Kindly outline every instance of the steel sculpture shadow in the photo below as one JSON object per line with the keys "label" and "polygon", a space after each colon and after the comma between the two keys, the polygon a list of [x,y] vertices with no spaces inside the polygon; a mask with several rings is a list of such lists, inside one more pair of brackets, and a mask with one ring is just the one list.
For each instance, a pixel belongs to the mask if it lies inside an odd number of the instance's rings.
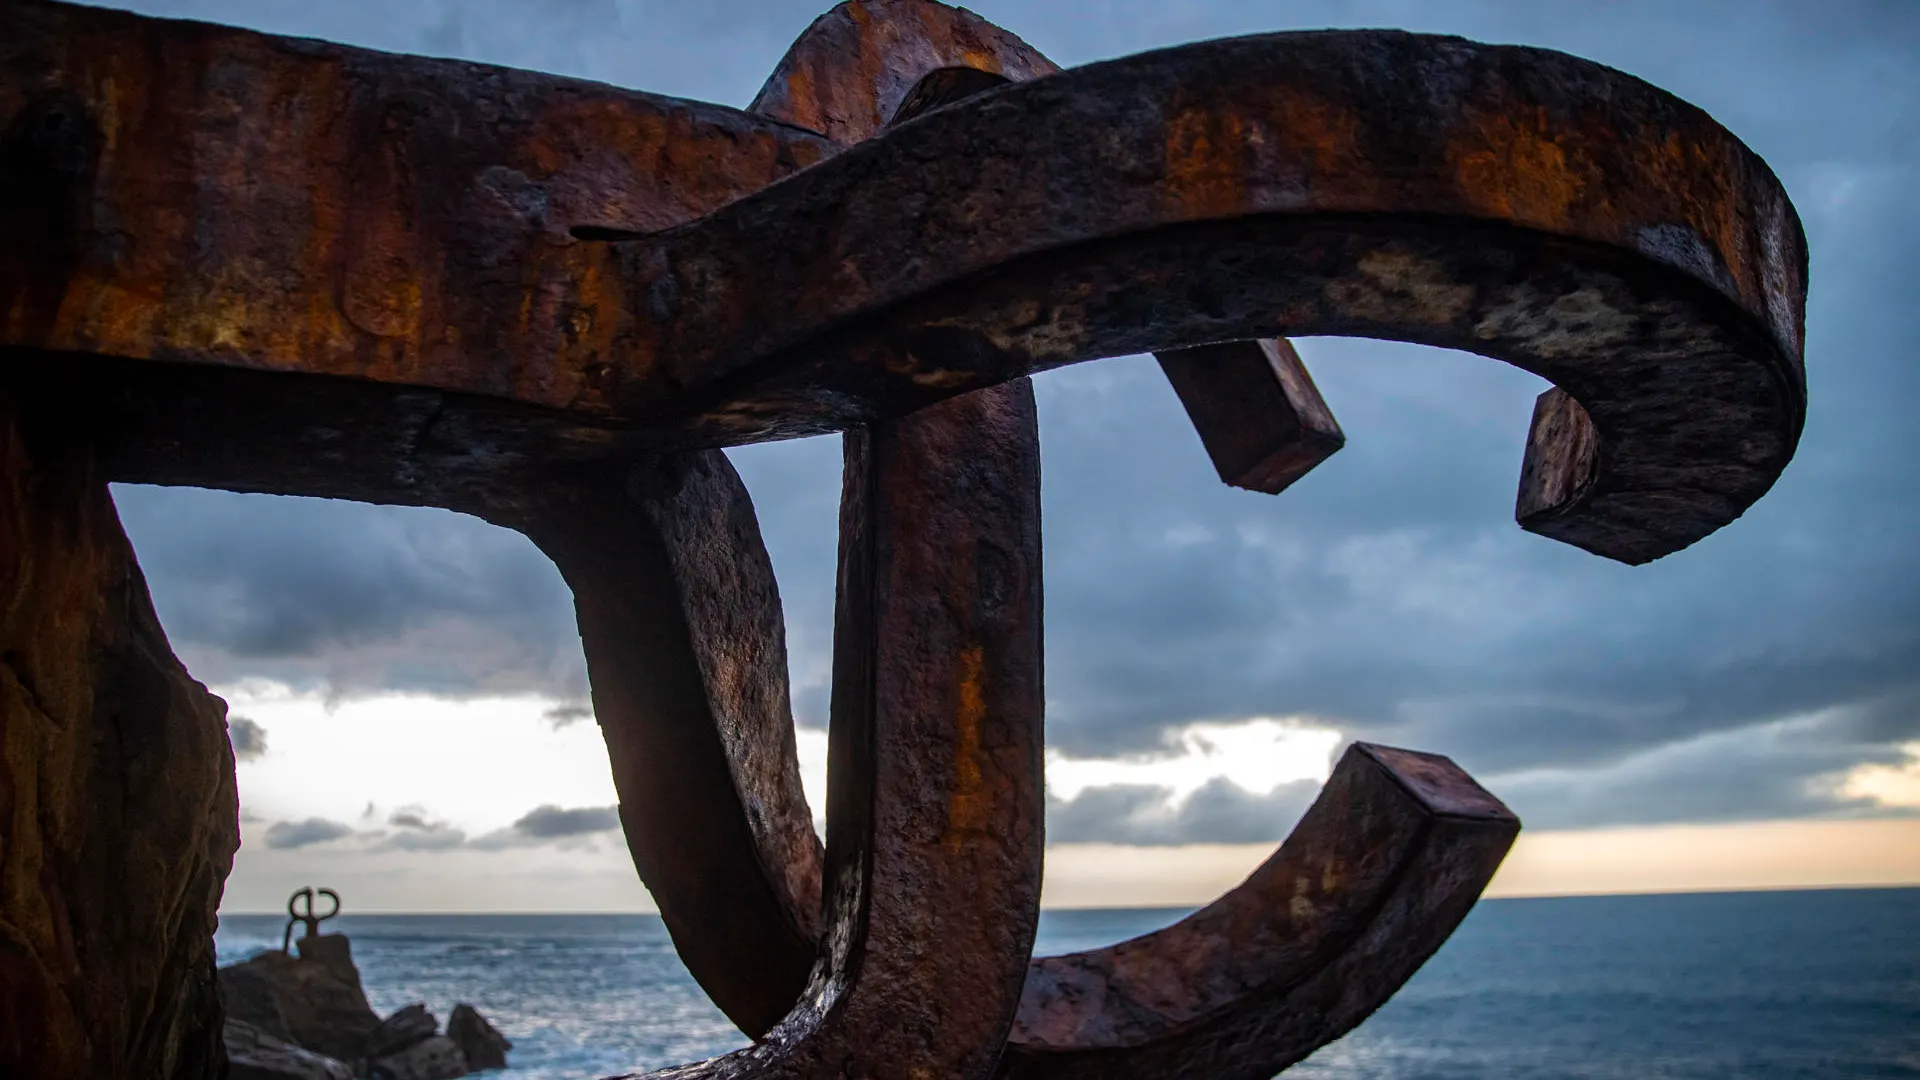
{"label": "steel sculpture shadow", "polygon": [[[1794,209],[1768,166],[1703,112],[1633,77],[1560,53],[1389,31],[1284,33],[1205,42],[1062,71],[1007,31],[932,0],[854,0],[815,21],[745,111],[469,63],[392,55],[34,0],[0,6],[0,381],[90,433],[111,479],[450,507],[526,533],[570,584],[633,859],[692,974],[754,1045],[657,1075],[679,1077],[1268,1077],[1359,1023],[1431,956],[1474,903],[1520,828],[1508,810],[1444,757],[1355,745],[1287,842],[1241,886],[1169,929],[1089,953],[1032,959],[1043,835],[1040,499],[1032,373],[1098,357],[1154,351],[1224,482],[1276,494],[1340,447],[1344,437],[1284,334],[1362,335],[1473,350],[1550,379],[1532,417],[1516,510],[1521,527],[1627,564],[1667,556],[1734,520],[1772,485],[1794,451],[1804,418],[1805,241]],[[747,493],[719,447],[845,431],[826,845],[821,846],[799,786],[778,592]]]}

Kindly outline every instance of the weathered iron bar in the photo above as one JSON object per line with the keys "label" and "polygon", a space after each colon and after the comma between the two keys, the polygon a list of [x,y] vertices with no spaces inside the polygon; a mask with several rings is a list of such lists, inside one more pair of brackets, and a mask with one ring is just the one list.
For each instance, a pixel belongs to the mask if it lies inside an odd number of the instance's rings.
{"label": "weathered iron bar", "polygon": [[1038,913],[1043,839],[1040,504],[1037,424],[1030,386],[1020,380],[950,401],[847,437],[835,635],[823,937],[813,979],[787,1018],[748,1049],[701,1063],[648,1075],[665,1079],[748,1077],[985,1078],[994,1072],[1018,1004]]}
{"label": "weathered iron bar", "polygon": [[783,1017],[798,998],[812,969],[819,930],[822,855],[799,778],[779,591],[746,489],[722,451],[706,450],[550,470],[539,482],[509,487],[515,498],[467,509],[527,535],[554,561],[573,593],[597,721],[606,742],[628,848],[687,968],[719,1007],[745,1031],[761,1035]]}
{"label": "weathered iron bar", "polygon": [[1078,1078],[1264,1080],[1347,1032],[1379,1007],[1438,949],[1478,899],[1519,831],[1518,819],[1449,760],[1434,755],[1356,744],[1343,756],[1318,798],[1278,852],[1237,888],[1173,926],[1108,948],[1033,961],[1004,1073],[1011,1080]]}
{"label": "weathered iron bar", "polygon": [[[344,376],[388,384],[375,402],[282,426],[282,460],[346,427],[405,446],[433,441],[393,398],[422,403],[461,437],[442,456],[483,448],[494,462],[730,443],[844,429],[1022,374],[1098,356],[1293,333],[1366,334],[1472,349],[1528,367],[1568,390],[1597,434],[1587,474],[1547,485],[1570,502],[1523,493],[1528,527],[1625,562],[1658,558],[1732,520],[1770,485],[1796,444],[1805,404],[1800,355],[1806,255],[1796,216],[1771,171],[1707,115],[1631,77],[1557,53],[1382,31],[1284,34],[1203,43],[1086,67],[979,95],[834,154],[826,139],[742,113],[479,66],[432,63],[25,0],[1,9],[7,159],[26,197],[9,200],[0,284],[9,365],[68,367],[71,353]],[[626,244],[576,241],[575,224],[680,224]],[[363,499],[429,500],[398,477],[370,477]],[[191,481],[191,455],[173,454],[147,477]],[[1579,462],[1548,451],[1526,475],[1543,478]],[[140,458],[139,412],[122,417],[129,458]],[[179,431],[147,436],[185,450]]]}
{"label": "weathered iron bar", "polygon": [[[1767,490],[1794,451],[1804,414],[1805,243],[1790,202],[1767,166],[1701,111],[1622,73],[1557,53],[1382,31],[1278,34],[1200,43],[1063,72],[1007,31],[932,0],[852,0],[815,21],[746,112],[483,65],[405,57],[36,0],[0,0],[0,392],[47,417],[109,478],[452,507],[527,533],[569,581],[634,859],[693,975],[756,1045],[666,1076],[1266,1077],[1361,1021],[1430,956],[1476,900],[1519,823],[1447,759],[1372,746],[1352,749],[1290,840],[1241,887],[1170,929],[1106,949],[1029,961],[1042,852],[1038,446],[1028,373],[1103,356],[1155,350],[1223,481],[1277,494],[1345,441],[1284,333],[1356,334],[1444,345],[1505,359],[1555,382],[1535,407],[1515,512],[1523,527],[1627,563],[1662,557],[1727,524]],[[847,430],[827,843],[823,852],[799,787],[778,591],[747,493],[717,446]]]}

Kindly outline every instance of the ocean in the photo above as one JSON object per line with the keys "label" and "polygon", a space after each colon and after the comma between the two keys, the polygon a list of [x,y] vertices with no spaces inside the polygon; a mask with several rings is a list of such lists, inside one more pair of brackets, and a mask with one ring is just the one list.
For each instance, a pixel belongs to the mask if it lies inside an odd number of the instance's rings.
{"label": "ocean", "polygon": [[[1451,1080],[1578,1078],[1582,1080],[1920,1078],[1920,888],[1482,901],[1444,948],[1388,1005],[1352,1033],[1285,1073],[1289,1080]],[[582,1080],[699,1059],[737,1047],[744,1041],[688,977],[657,917],[632,915],[347,915],[326,926],[350,935],[370,1001],[383,1014],[417,1000],[443,1020],[456,1001],[474,1002],[515,1044],[503,1080]],[[1182,917],[1184,910],[1049,911],[1042,915],[1038,952],[1055,953],[1093,947],[1148,932]],[[223,964],[279,945],[283,916],[224,916],[216,942]]]}

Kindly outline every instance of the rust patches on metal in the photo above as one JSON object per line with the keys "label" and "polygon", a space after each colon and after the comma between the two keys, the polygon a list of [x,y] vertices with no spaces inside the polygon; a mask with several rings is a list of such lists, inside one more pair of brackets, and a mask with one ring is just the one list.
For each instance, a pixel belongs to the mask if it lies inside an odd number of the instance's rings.
{"label": "rust patches on metal", "polygon": [[1345,437],[1292,345],[1284,339],[1202,346],[1156,354],[1164,373],[1179,396],[1222,482],[1267,494],[1278,494],[1345,445]]}
{"label": "rust patches on metal", "polygon": [[[754,1077],[933,1077],[984,1080],[995,1073],[1016,1008],[1037,919],[1043,812],[1038,438],[1031,387],[1022,380],[959,398],[847,437],[829,770],[834,815],[829,822],[822,946],[810,985],[787,1018],[754,1047],[656,1076],[708,1080]],[[955,848],[946,843],[951,807],[974,784],[992,793],[968,842]],[[963,767],[969,721],[977,730],[979,777]],[[995,563],[993,595],[984,596],[972,567]]]}
{"label": "rust patches on metal", "polygon": [[[1362,166],[1366,155],[1360,119],[1350,103],[1308,86],[1295,86],[1290,93],[1275,95],[1263,103],[1259,128],[1266,151],[1255,166],[1282,197],[1298,198],[1303,205],[1314,199],[1350,199],[1358,209],[1381,182]],[[1354,186],[1345,191],[1320,191],[1315,181],[1322,176],[1346,176]]]}
{"label": "rust patches on metal", "polygon": [[1556,515],[1579,504],[1594,482],[1600,452],[1599,435],[1586,411],[1569,395],[1555,387],[1537,397],[1527,442],[1515,514],[1521,526],[1544,535],[1554,535]]}
{"label": "rust patches on metal", "polygon": [[758,1037],[780,1021],[807,985],[820,926],[821,854],[799,778],[779,593],[746,489],[721,451],[704,451],[555,471],[523,484],[505,483],[464,509],[525,533],[554,561],[574,594],[597,720],[607,745],[625,836],[635,864],[691,974],[737,1026]]}
{"label": "rust patches on metal", "polygon": [[[1519,824],[1447,759],[1366,745],[1351,750],[1290,840],[1239,889],[1159,935],[1029,964],[1044,830],[1038,445],[1028,373],[1102,356],[1156,350],[1223,481],[1278,493],[1345,441],[1285,333],[1372,335],[1475,350],[1543,374],[1515,511],[1523,527],[1628,563],[1665,556],[1727,524],[1764,493],[1794,452],[1804,414],[1805,241],[1787,195],[1762,161],[1699,110],[1620,73],[1564,55],[1378,30],[1280,34],[1202,43],[1062,72],[1010,33],[932,0],[850,0],[812,24],[746,112],[523,72],[383,54],[30,0],[0,8],[0,380],[21,401],[88,401],[86,431],[111,477],[450,507],[523,530],[551,554],[572,586],[631,851],[691,972],[756,1045],[667,1075],[682,1078],[1267,1076],[1356,1024],[1424,962],[1473,904]],[[747,496],[717,446],[847,431],[830,741],[832,813],[824,852],[799,789],[778,594]]]}
{"label": "rust patches on metal", "polygon": [[958,700],[955,716],[954,783],[947,814],[946,841],[949,851],[954,852],[980,835],[989,823],[996,794],[986,783],[985,752],[982,742],[982,731],[986,718],[987,702],[982,680],[983,651],[981,645],[970,643],[960,649]]}
{"label": "rust patches on metal", "polygon": [[[310,372],[483,393],[559,408],[593,408],[600,399],[581,376],[601,353],[569,349],[563,321],[539,317],[551,298],[570,295],[608,312],[622,304],[603,248],[580,249],[566,234],[572,223],[601,223],[653,230],[685,221],[822,159],[833,148],[818,137],[715,106],[681,103],[572,80],[291,41],[235,30],[27,0],[0,10],[0,118],[59,96],[99,146],[97,168],[60,195],[90,206],[94,220],[77,224],[84,255],[46,280],[46,265],[3,265],[32,254],[15,246],[0,256],[0,340],[18,346]],[[23,304],[9,281],[33,276],[60,298]]]}
{"label": "rust patches on metal", "polygon": [[[1561,55],[1386,32],[1319,32],[1209,42],[1056,74],[946,109],[833,154],[835,143],[737,113],[510,73],[463,81],[469,66],[395,60],[349,50],[292,52],[259,35],[201,29],[162,35],[165,70],[150,70],[138,18],[27,2],[8,7],[11,70],[48,70],[88,123],[119,117],[85,205],[116,216],[123,256],[0,269],[4,310],[21,312],[0,333],[15,348],[342,375],[396,388],[488,396],[523,409],[518,426],[564,444],[693,447],[841,429],[1031,371],[1101,355],[1299,332],[1376,334],[1486,352],[1541,373],[1580,400],[1602,437],[1594,483],[1554,536],[1625,562],[1660,557],[1728,522],[1765,490],[1793,450],[1803,418],[1804,245],[1786,196],[1765,165],[1702,113],[1619,73]],[[43,42],[91,36],[87,62],[112,66],[119,97],[163,101],[213,54],[260,76],[220,116],[321,108],[293,91],[308,69],[337,68],[340,126],[243,122],[238,136],[184,99],[177,110],[101,109]],[[350,236],[313,243],[306,205],[288,192],[316,192],[386,241],[371,267],[420,267],[419,293],[359,311],[371,334],[335,308]],[[776,116],[826,115],[844,98],[878,115],[918,72],[895,59],[831,80],[824,48],[795,53],[817,101],[762,101]],[[610,166],[543,118],[583,98],[632,114],[632,130],[661,132],[660,173]],[[968,15],[948,14],[947,52],[908,47],[898,55],[949,63],[985,48],[1006,71],[1045,63]],[[352,175],[401,146],[426,201],[353,196]],[[1205,181],[1189,192],[1145,164],[1165,160],[1170,124],[1208,132]],[[879,8],[817,23],[849,56],[892,57]],[[207,145],[206,161],[255,147],[272,175],[245,185],[164,152],[184,139]],[[575,241],[574,226],[606,227],[612,201],[639,237],[626,244]],[[385,125],[387,100],[414,100],[419,122]],[[193,238],[182,232],[178,190],[198,191]],[[1290,116],[1320,116],[1318,130],[1281,129]],[[483,107],[508,113],[493,126],[466,119]],[[1687,512],[1662,516],[1653,504],[1677,496]],[[1432,93],[1406,100],[1407,79],[1429,81]],[[965,162],[947,169],[889,167],[902,162]],[[1638,421],[1681,415],[1684,432]],[[852,138],[871,118],[828,124]]]}
{"label": "rust patches on metal", "polygon": [[1280,849],[1239,887],[1172,927],[1107,948],[1033,961],[1003,1073],[1007,1078],[1271,1076],[1342,1034],[1370,1014],[1428,959],[1471,908],[1517,835],[1520,825],[1507,809],[1444,757],[1357,743],[1346,751],[1319,797]]}
{"label": "rust patches on metal", "polygon": [[849,0],[816,20],[781,60],[749,109],[819,133],[844,146],[870,138],[894,117],[907,92],[930,71],[946,67],[963,67],[992,73],[1017,81],[1057,71],[1057,67],[1017,37],[964,9],[920,0]]}
{"label": "rust patches on metal", "polygon": [[1197,218],[1235,215],[1247,205],[1246,178],[1247,134],[1239,116],[1213,110],[1199,109],[1174,113],[1168,120],[1164,161],[1169,196],[1185,215]]}
{"label": "rust patches on metal", "polygon": [[1576,170],[1549,123],[1543,106],[1527,110],[1502,112],[1482,119],[1473,138],[1449,142],[1460,191],[1474,194],[1489,213],[1503,218],[1533,221],[1544,227],[1563,230],[1575,224],[1575,209],[1589,193],[1591,178]]}

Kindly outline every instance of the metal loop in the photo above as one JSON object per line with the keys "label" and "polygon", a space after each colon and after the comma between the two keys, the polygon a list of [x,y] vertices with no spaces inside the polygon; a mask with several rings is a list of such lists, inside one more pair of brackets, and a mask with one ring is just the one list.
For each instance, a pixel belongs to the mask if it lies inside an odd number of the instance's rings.
{"label": "metal loop", "polygon": [[[289,918],[283,932],[282,952],[290,952],[292,930],[296,923],[305,923],[303,938],[320,936],[320,923],[337,915],[341,907],[339,894],[330,888],[303,887],[290,895],[287,906]],[[315,894],[332,900],[331,908],[322,913],[316,911]],[[304,899],[304,911],[299,910]]]}

